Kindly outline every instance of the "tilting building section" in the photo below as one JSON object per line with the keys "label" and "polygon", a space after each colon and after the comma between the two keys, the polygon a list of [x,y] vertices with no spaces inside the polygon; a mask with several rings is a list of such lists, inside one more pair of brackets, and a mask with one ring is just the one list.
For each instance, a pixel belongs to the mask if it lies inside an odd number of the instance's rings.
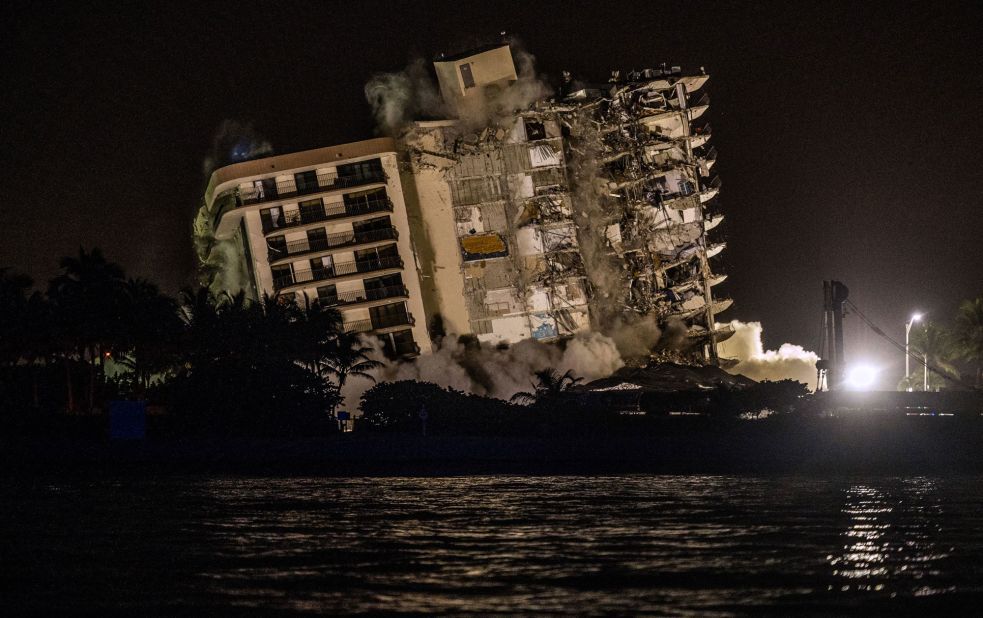
{"label": "tilting building section", "polygon": [[[709,103],[700,92],[707,75],[685,76],[675,68],[613,74],[609,83],[590,86],[576,83],[566,74],[558,95],[526,102],[523,108],[496,112],[485,109],[518,98],[507,94],[517,78],[507,44],[435,62],[442,95],[459,119],[415,123],[399,142],[405,157],[404,184],[415,189],[408,205],[421,255],[424,301],[429,315],[439,315],[444,330],[492,342],[513,342],[526,338],[552,340],[590,329],[608,332],[644,319],[685,324],[687,342],[673,344],[680,357],[716,361],[716,342],[732,334],[728,328],[714,330],[715,315],[730,306],[730,299],[715,299],[712,288],[726,278],[711,261],[726,246],[708,234],[723,218],[714,204],[720,183],[710,176],[717,155],[708,143],[709,127],[698,124]],[[482,111],[487,122],[476,126],[472,119]]]}
{"label": "tilting building section", "polygon": [[[345,331],[377,334],[392,355],[414,355],[430,349],[400,178],[397,166],[395,142],[386,138],[265,158],[222,167],[212,174],[197,226],[209,228],[208,254],[225,254],[224,279],[217,286],[233,292],[242,287],[255,299],[264,295],[293,299],[302,307],[314,301],[340,309]],[[237,268],[240,276],[228,278]]]}
{"label": "tilting building section", "polygon": [[733,332],[715,328],[715,316],[732,302],[714,295],[714,287],[726,278],[714,261],[726,245],[713,239],[723,216],[717,205],[718,182],[711,173],[716,159],[708,126],[700,120],[709,105],[702,91],[707,75],[685,75],[676,67],[613,74],[606,84],[583,84],[566,74],[553,94],[516,68],[509,45],[496,45],[459,56],[441,57],[434,65],[448,118],[411,123],[397,140],[379,139],[244,162],[222,168],[213,173],[197,226],[205,242],[202,258],[223,268],[221,288],[295,299],[301,305],[316,299],[343,312],[346,330],[378,334],[394,356],[430,351],[431,342],[446,334],[469,335],[493,345],[529,340],[553,341],[591,330],[608,334],[641,321],[674,327],[679,336],[668,343],[676,360],[717,362],[716,343]]}
{"label": "tilting building section", "polygon": [[559,125],[514,116],[507,124],[469,133],[453,122],[417,123],[403,141],[409,158],[409,171],[418,199],[410,202],[410,211],[419,216],[421,233],[415,238],[419,249],[432,257],[424,265],[424,291],[430,313],[441,316],[445,332],[476,335],[479,340],[496,343],[515,342],[524,339],[553,340],[590,328],[584,270],[573,219]]}
{"label": "tilting building section", "polygon": [[[566,74],[560,97],[539,107],[547,117],[557,117],[568,128],[576,211],[584,214],[579,223],[582,244],[590,246],[589,272],[592,284],[595,316],[600,323],[654,316],[663,324],[676,319],[686,325],[692,355],[716,362],[716,343],[734,333],[729,327],[715,329],[715,315],[730,307],[731,299],[714,298],[713,287],[725,279],[711,260],[722,252],[726,243],[713,241],[711,232],[724,218],[715,206],[720,184],[711,171],[716,159],[708,125],[700,126],[699,120],[708,107],[708,96],[699,92],[709,77],[703,74],[686,76],[676,67],[627,72],[614,71],[608,83],[595,86],[576,85]],[[675,344],[682,352],[688,346]]]}

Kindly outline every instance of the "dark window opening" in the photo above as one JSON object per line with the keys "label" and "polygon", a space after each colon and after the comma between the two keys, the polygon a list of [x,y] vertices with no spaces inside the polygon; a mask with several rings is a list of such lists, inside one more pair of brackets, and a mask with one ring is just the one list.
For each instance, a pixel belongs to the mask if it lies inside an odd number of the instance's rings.
{"label": "dark window opening", "polygon": [[371,260],[376,260],[380,258],[393,257],[398,256],[398,250],[396,245],[389,245],[377,248],[355,251],[355,257],[356,261]]}
{"label": "dark window opening", "polygon": [[409,323],[409,316],[404,302],[390,304],[369,308],[372,324],[374,329],[385,328]]}
{"label": "dark window opening", "polygon": [[344,179],[349,182],[377,180],[383,178],[381,161],[379,158],[366,161],[341,165],[337,167],[338,177]]}
{"label": "dark window opening", "polygon": [[269,259],[274,260],[287,255],[287,246],[284,236],[280,235],[281,236],[274,236],[267,239],[267,241],[269,252]]}
{"label": "dark window opening", "polygon": [[546,139],[546,133],[544,124],[540,122],[527,120],[525,123],[525,127],[527,136],[527,140],[531,141],[536,140]]}
{"label": "dark window opening", "polygon": [[460,65],[460,70],[465,89],[472,88],[476,85],[472,72],[471,63],[467,63]]}
{"label": "dark window opening", "polygon": [[315,191],[318,189],[317,175],[315,170],[295,174],[294,176],[297,190],[298,193],[307,193]]}
{"label": "dark window opening", "polygon": [[304,201],[299,203],[299,209],[302,222],[308,222],[318,220],[324,216],[324,209],[322,201],[321,198]]}
{"label": "dark window opening", "polygon": [[335,285],[325,285],[317,288],[317,296],[320,303],[325,306],[335,305],[338,301],[338,295]]}
{"label": "dark window opening", "polygon": [[282,287],[293,283],[292,271],[290,265],[283,265],[281,266],[275,266],[271,268],[274,283],[274,287]]}
{"label": "dark window opening", "polygon": [[392,333],[379,336],[383,342],[384,351],[388,357],[393,358],[400,356],[419,353],[419,348],[413,339],[412,330],[403,330]]}
{"label": "dark window opening", "polygon": [[381,288],[401,286],[403,285],[401,274],[397,273],[396,274],[388,275],[380,277],[365,279],[363,283],[366,290],[381,289]]}
{"label": "dark window opening", "polygon": [[384,216],[363,221],[353,222],[353,230],[357,237],[360,233],[374,230],[387,229],[391,227],[390,217]]}

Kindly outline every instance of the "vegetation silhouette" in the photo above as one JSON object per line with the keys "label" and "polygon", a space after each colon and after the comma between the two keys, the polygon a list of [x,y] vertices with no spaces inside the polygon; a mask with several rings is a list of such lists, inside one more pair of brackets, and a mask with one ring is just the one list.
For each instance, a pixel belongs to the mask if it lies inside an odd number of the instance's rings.
{"label": "vegetation silhouette", "polygon": [[[5,428],[43,433],[72,419],[96,418],[114,398],[139,399],[168,414],[151,420],[155,430],[171,435],[224,435],[239,436],[308,435],[337,432],[336,412],[344,386],[354,380],[371,380],[381,364],[373,355],[374,345],[363,335],[346,331],[339,311],[316,300],[265,296],[253,302],[244,294],[215,293],[204,287],[182,289],[178,300],[164,295],[152,281],[128,278],[120,266],[106,259],[97,247],[59,260],[59,273],[40,290],[29,277],[0,267],[0,411]],[[376,384],[361,397],[362,417],[356,427],[368,431],[419,431],[421,410],[427,409],[428,431],[435,433],[519,434],[549,431],[586,432],[617,426],[638,427],[638,421],[625,419],[618,411],[638,410],[653,418],[680,411],[696,411],[708,417],[734,418],[764,410],[792,413],[805,393],[804,386],[793,381],[764,382],[750,388],[672,393],[591,392],[580,388],[580,377],[551,368],[536,372],[531,391],[518,393],[508,402],[445,389],[433,384],[409,381]],[[953,376],[968,365],[975,370],[977,387],[983,386],[983,298],[962,302],[951,326],[930,323],[912,333],[913,349]],[[477,339],[464,337],[462,343],[478,346]]]}

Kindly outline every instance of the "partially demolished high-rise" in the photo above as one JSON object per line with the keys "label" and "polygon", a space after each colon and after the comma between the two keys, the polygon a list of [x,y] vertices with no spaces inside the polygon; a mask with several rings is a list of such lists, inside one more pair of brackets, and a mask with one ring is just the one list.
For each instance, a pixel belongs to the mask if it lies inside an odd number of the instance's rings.
{"label": "partially demolished high-rise", "polygon": [[704,74],[685,76],[677,67],[612,74],[607,84],[583,85],[565,74],[559,91],[549,97],[521,81],[509,46],[501,45],[434,62],[442,96],[457,119],[413,123],[400,139],[405,158],[403,186],[414,190],[406,201],[420,264],[424,305],[429,316],[439,316],[443,331],[476,335],[481,342],[512,342],[529,337],[548,341],[591,329],[609,333],[643,323],[674,324],[677,336],[661,341],[680,357],[716,362],[716,341],[733,333],[714,327],[714,316],[730,306],[731,300],[714,299],[712,287],[724,280],[711,261],[725,247],[707,234],[723,220],[713,204],[720,183],[710,178],[716,152],[707,144],[710,130],[695,123],[707,108],[707,97],[699,92],[708,78]]}
{"label": "partially demolished high-rise", "polygon": [[[643,358],[658,351],[677,360],[717,362],[716,343],[733,332],[715,328],[715,316],[731,303],[714,297],[713,287],[724,279],[712,260],[725,246],[710,239],[722,216],[716,209],[717,184],[710,175],[715,159],[707,125],[697,126],[708,104],[701,91],[707,75],[684,75],[677,67],[612,74],[606,84],[583,84],[565,74],[559,87],[551,89],[535,75],[528,58],[503,43],[434,62],[441,94],[428,93],[428,116],[442,119],[399,123],[396,140],[385,138],[241,162],[214,170],[196,224],[197,247],[213,288],[337,306],[347,329],[380,337],[391,356],[410,356],[431,351],[431,342],[446,334],[467,335],[492,345],[531,339],[554,342],[590,330],[613,336],[623,356]],[[406,102],[405,82],[396,80],[390,99],[398,105]]]}

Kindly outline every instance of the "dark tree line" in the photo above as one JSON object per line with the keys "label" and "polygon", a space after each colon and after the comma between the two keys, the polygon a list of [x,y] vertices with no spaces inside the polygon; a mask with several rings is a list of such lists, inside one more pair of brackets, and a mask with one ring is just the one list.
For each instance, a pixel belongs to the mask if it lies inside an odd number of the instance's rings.
{"label": "dark tree line", "polygon": [[196,430],[247,433],[278,431],[302,432],[331,425],[341,385],[352,376],[371,377],[366,373],[377,366],[356,334],[344,332],[339,312],[314,300],[304,306],[268,296],[254,303],[243,295],[215,294],[205,288],[183,290],[178,300],[165,295],[149,280],[127,278],[121,267],[107,260],[98,249],[80,250],[77,256],[61,258],[59,274],[43,289],[36,289],[31,278],[0,268],[0,402],[8,414],[28,414],[32,411],[83,414],[104,410],[110,398],[135,398],[166,405],[181,426]]}

